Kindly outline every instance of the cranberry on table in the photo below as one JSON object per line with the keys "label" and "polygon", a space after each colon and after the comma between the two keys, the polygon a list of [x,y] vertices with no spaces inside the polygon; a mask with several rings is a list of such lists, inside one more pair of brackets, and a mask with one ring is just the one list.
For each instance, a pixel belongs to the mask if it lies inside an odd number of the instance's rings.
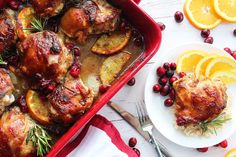
{"label": "cranberry on table", "polygon": [[166,71],[166,75],[169,79],[170,78],[174,75],[174,71],[170,70],[168,70]]}
{"label": "cranberry on table", "polygon": [[220,147],[225,148],[229,145],[228,144],[227,140],[225,140],[219,143],[219,145]]}
{"label": "cranberry on table", "polygon": [[176,81],[179,79],[175,76],[172,76],[169,81],[169,82],[171,85]]}
{"label": "cranberry on table", "polygon": [[135,85],[136,80],[135,80],[134,76],[132,79],[128,81],[127,85],[131,86]]}
{"label": "cranberry on table", "polygon": [[164,103],[166,107],[170,107],[174,104],[174,100],[170,98],[167,98],[164,102]]}
{"label": "cranberry on table", "polygon": [[233,34],[235,37],[236,35],[236,29],[234,29]]}
{"label": "cranberry on table", "polygon": [[133,137],[129,139],[129,146],[131,147],[135,147],[135,146],[137,143],[137,139],[134,137]]}
{"label": "cranberry on table", "polygon": [[177,23],[181,23],[183,21],[184,17],[183,13],[179,11],[177,11],[174,16],[175,20]]}
{"label": "cranberry on table", "polygon": [[133,149],[138,156],[139,157],[140,157],[140,152],[137,148],[133,148]]}
{"label": "cranberry on table", "polygon": [[208,147],[203,147],[205,148],[197,148],[197,151],[202,152],[207,152],[208,151]]}
{"label": "cranberry on table", "polygon": [[158,83],[161,85],[166,85],[166,84],[168,81],[169,80],[165,77],[161,77],[158,79]]}
{"label": "cranberry on table", "polygon": [[170,66],[171,71],[172,70],[176,70],[177,65],[175,64],[177,63],[171,63]]}
{"label": "cranberry on table", "polygon": [[99,87],[99,91],[100,93],[104,93],[111,87],[109,85],[102,85]]}
{"label": "cranberry on table", "polygon": [[169,85],[164,85],[166,86],[161,87],[160,92],[161,95],[163,96],[167,96],[169,93],[171,89]]}
{"label": "cranberry on table", "polygon": [[166,27],[164,23],[160,22],[157,23],[161,30],[162,31],[164,31]]}
{"label": "cranberry on table", "polygon": [[170,98],[174,100],[176,95],[175,92],[175,90],[173,89],[171,89],[169,95]]}
{"label": "cranberry on table", "polygon": [[201,31],[201,35],[204,39],[205,38],[209,37],[210,33],[210,30],[206,29],[205,29]]}
{"label": "cranberry on table", "polygon": [[227,47],[225,47],[224,50],[230,54],[232,53],[231,49]]}
{"label": "cranberry on table", "polygon": [[161,88],[161,85],[157,84],[153,86],[153,91],[156,93],[160,92]]}
{"label": "cranberry on table", "polygon": [[162,77],[163,76],[166,74],[166,69],[163,67],[158,67],[156,72],[158,76]]}
{"label": "cranberry on table", "polygon": [[186,74],[185,72],[180,72],[179,75],[180,78],[182,78],[187,75]]}
{"label": "cranberry on table", "polygon": [[207,37],[204,41],[205,43],[212,44],[214,40],[213,37]]}

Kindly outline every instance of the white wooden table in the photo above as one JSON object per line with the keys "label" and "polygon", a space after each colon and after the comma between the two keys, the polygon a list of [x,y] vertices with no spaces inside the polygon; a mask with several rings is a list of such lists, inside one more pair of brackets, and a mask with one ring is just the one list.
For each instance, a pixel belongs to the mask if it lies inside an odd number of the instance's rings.
{"label": "white wooden table", "polygon": [[[166,28],[163,32],[163,37],[161,46],[159,51],[167,51],[172,48],[177,46],[191,42],[204,42],[200,35],[200,31],[191,26],[186,18],[184,20],[182,23],[176,23],[174,19],[174,13],[177,11],[183,11],[183,5],[185,0],[141,0],[140,6],[153,18],[158,22],[159,21],[163,22],[166,26]],[[143,98],[144,93],[143,89],[144,89],[146,77],[152,65],[158,58],[158,52],[148,64],[144,66],[140,72],[135,76],[136,80],[136,84],[132,87],[128,86],[123,87],[123,89],[113,97],[112,101],[118,104],[132,113],[135,114],[135,103]],[[136,147],[141,151],[141,157],[156,157],[156,153],[150,144],[146,142],[143,138],[118,115],[112,110],[106,106],[98,112],[107,118],[112,121],[119,131],[121,135],[125,142],[129,142],[128,141],[130,137],[135,137],[138,139],[138,143]],[[169,141],[164,137],[157,131],[155,129],[155,134],[157,139],[167,147],[174,157],[223,157],[227,151],[232,148],[236,148],[236,133],[228,139],[229,146],[225,149],[211,147],[207,153],[202,153],[198,152],[194,149],[186,148],[179,146]],[[232,31],[236,28],[236,24],[231,24],[223,23],[212,31],[211,30],[211,34],[214,38],[214,45],[222,49],[225,47],[229,47],[236,51],[236,37],[233,36]]]}

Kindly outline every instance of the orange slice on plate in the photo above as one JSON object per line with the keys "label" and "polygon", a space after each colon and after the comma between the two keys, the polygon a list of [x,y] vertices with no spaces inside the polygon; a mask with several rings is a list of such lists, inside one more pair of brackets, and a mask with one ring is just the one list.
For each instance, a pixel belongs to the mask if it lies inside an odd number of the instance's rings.
{"label": "orange slice on plate", "polygon": [[236,22],[236,0],[214,0],[214,7],[217,14],[223,19],[229,22]]}
{"label": "orange slice on plate", "polygon": [[191,24],[200,29],[211,29],[215,27],[221,23],[221,20],[217,14],[214,9],[214,5],[212,0],[186,0],[184,7],[184,11],[187,17]]}
{"label": "orange slice on plate", "polygon": [[184,53],[180,56],[178,57],[177,62],[177,70],[176,68],[177,73],[182,72],[194,72],[194,70],[199,61],[204,58],[204,57],[208,55],[207,53],[200,50],[192,50],[188,51]]}
{"label": "orange slice on plate", "polygon": [[232,71],[222,71],[214,73],[211,77],[213,79],[217,78],[224,82],[225,84],[236,83],[236,72]]}
{"label": "orange slice on plate", "polygon": [[228,151],[224,157],[236,157],[236,148],[235,148],[233,150],[232,148],[229,152]]}
{"label": "orange slice on plate", "polygon": [[43,102],[40,98],[38,93],[32,90],[29,90],[26,95],[26,100],[27,106],[29,110],[30,115],[32,118],[40,123],[45,125],[50,124],[50,121],[48,108],[46,102]]}

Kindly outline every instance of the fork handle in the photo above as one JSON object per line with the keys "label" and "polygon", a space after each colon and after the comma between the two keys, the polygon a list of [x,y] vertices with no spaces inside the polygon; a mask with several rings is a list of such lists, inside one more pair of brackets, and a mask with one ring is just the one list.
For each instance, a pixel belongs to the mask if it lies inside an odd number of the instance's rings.
{"label": "fork handle", "polygon": [[156,140],[152,134],[152,132],[149,132],[150,137],[154,146],[157,153],[158,157],[164,157],[161,152],[160,148]]}

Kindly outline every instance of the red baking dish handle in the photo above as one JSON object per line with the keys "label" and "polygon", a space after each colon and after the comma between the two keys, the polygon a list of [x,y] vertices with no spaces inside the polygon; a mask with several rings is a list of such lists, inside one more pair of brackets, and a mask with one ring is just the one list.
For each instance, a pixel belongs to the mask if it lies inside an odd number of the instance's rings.
{"label": "red baking dish handle", "polygon": [[132,0],[137,4],[139,4],[141,1],[142,0]]}

